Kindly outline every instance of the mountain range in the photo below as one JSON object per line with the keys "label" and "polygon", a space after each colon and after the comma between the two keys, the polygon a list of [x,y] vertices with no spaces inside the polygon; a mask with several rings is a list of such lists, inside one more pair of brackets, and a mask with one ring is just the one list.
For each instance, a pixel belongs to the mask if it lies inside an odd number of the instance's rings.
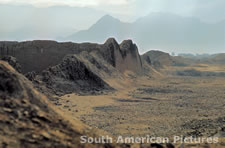
{"label": "mountain range", "polygon": [[124,22],[110,15],[105,15],[105,12],[89,8],[83,8],[63,6],[55,6],[47,8],[38,8],[27,5],[26,6],[0,5],[0,40],[14,40],[18,41],[31,40],[46,40],[46,39],[62,41],[85,42],[94,42],[103,43],[107,38],[112,37],[116,38],[120,42],[127,39],[131,39],[136,43],[139,48],[141,53],[143,53],[151,49],[159,49],[167,52],[184,53],[219,53],[224,52],[225,46],[224,39],[225,41],[225,20],[215,23],[207,23],[198,18],[180,16],[176,14],[161,12],[150,13],[149,15],[142,17],[133,22]]}
{"label": "mountain range", "polygon": [[127,38],[131,38],[136,42],[139,47],[141,52],[145,51],[149,49],[164,49],[170,52],[174,51],[177,52],[210,52],[208,53],[222,52],[225,48],[224,39],[225,41],[225,21],[217,23],[211,24],[203,22],[199,19],[190,17],[182,17],[177,15],[166,13],[153,13],[139,19],[132,23],[126,23],[119,20],[109,15],[104,16],[88,29],[86,30],[79,31],[63,39],[72,41],[81,42],[85,41],[90,42],[103,42],[109,37],[113,37],[120,41]]}

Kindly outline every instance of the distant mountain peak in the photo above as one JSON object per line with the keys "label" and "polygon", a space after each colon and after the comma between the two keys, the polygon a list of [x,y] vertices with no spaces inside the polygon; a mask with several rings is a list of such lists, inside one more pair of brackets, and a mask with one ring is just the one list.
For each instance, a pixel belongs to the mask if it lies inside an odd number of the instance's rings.
{"label": "distant mountain peak", "polygon": [[116,18],[113,17],[113,16],[106,14],[108,15],[105,15],[99,19],[100,20],[96,23],[101,22],[120,22],[120,20]]}
{"label": "distant mountain peak", "polygon": [[90,30],[93,29],[95,30],[97,28],[101,30],[104,28],[108,28],[110,26],[115,26],[120,25],[121,21],[120,20],[115,18],[110,15],[105,15],[99,19],[93,26],[92,25],[90,29],[89,27]]}
{"label": "distant mountain peak", "polygon": [[112,16],[108,14],[104,15],[101,19],[117,19]]}
{"label": "distant mountain peak", "polygon": [[[143,51],[149,49],[157,49],[172,50],[172,49],[176,52],[180,50],[193,52],[191,51],[199,50],[212,51],[212,49],[224,49],[224,22],[216,24],[209,24],[202,21],[197,18],[184,16],[180,16],[176,14],[170,13],[162,12],[160,13],[152,13],[136,20],[135,22],[131,23],[126,23],[119,20],[110,15],[106,15],[102,17],[93,25],[87,30],[82,31],[72,35],[67,39],[74,41],[80,41],[99,42],[104,43],[106,38],[110,37],[114,37],[120,42],[125,39],[129,38],[133,40],[138,44],[139,48]],[[105,44],[111,44],[116,45],[116,43],[113,39],[109,39]],[[132,44],[129,40],[126,44],[121,45],[128,46]]]}

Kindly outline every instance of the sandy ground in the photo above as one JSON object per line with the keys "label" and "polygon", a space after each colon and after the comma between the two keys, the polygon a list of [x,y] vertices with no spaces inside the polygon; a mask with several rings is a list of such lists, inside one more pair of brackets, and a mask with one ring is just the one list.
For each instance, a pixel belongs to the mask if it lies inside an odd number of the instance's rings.
{"label": "sandy ground", "polygon": [[170,72],[182,69],[195,69],[205,71],[214,71],[225,72],[225,67],[221,66],[197,65],[198,66],[184,67],[169,67],[161,71],[165,75],[151,78],[147,77],[133,77],[128,79],[108,80],[108,81],[117,91],[105,95],[97,96],[79,96],[75,94],[69,94],[64,96],[54,103],[72,118],[81,120],[83,122],[93,127],[105,130],[115,136],[121,135],[124,136],[144,136],[146,135],[164,137],[171,137],[175,135],[194,136],[200,137],[207,136],[207,137],[216,135],[220,137],[225,137],[225,77],[192,77],[169,75]]}

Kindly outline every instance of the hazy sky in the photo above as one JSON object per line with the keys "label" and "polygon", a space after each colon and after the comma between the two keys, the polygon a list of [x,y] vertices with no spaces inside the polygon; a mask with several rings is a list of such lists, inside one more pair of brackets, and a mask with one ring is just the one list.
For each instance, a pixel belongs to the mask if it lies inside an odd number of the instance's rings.
{"label": "hazy sky", "polygon": [[225,0],[0,0],[0,4],[26,5],[28,4],[39,8],[55,6],[63,6],[80,7],[84,7],[93,8],[99,11],[113,15],[125,21],[132,21],[138,18],[138,17],[146,15],[152,12],[170,12],[184,16],[191,16],[198,17],[205,21],[214,22],[219,21],[225,18]]}
{"label": "hazy sky", "polygon": [[61,37],[65,37],[74,33],[79,30],[85,30],[87,29],[103,16],[107,14],[119,19],[124,22],[133,22],[139,18],[155,12],[164,12],[174,14],[185,17],[196,18],[207,23],[224,24],[225,20],[225,0],[0,0],[0,40],[19,40],[52,39],[58,39]]}

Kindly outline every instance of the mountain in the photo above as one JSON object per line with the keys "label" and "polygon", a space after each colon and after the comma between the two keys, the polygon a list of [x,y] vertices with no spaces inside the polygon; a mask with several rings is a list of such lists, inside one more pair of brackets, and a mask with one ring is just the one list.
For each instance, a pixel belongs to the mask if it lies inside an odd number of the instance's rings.
{"label": "mountain", "polygon": [[128,38],[130,29],[129,26],[132,24],[122,22],[119,20],[109,15],[106,15],[101,18],[93,25],[87,30],[78,31],[77,33],[71,35],[64,39],[65,40],[69,40],[79,42],[89,41],[94,42],[103,42],[109,37],[115,37],[119,40],[125,39]]}
{"label": "mountain", "polygon": [[135,41],[140,44],[140,47],[146,49],[150,48],[161,49],[170,49],[179,50],[179,49],[183,51],[187,50],[194,51],[192,50],[211,49],[216,49],[224,47],[223,41],[225,36],[221,32],[224,28],[218,28],[216,24],[208,24],[204,23],[197,19],[193,18],[184,18],[176,15],[170,14],[159,13],[155,13],[142,18],[138,20],[134,23],[134,27],[137,27],[134,37]]}
{"label": "mountain", "polygon": [[107,15],[103,17],[87,30],[80,31],[69,36],[64,40],[80,41],[103,42],[107,37],[112,36],[120,41],[126,38],[132,38],[139,46],[142,52],[151,49],[164,49],[172,51],[178,52],[182,50],[182,52],[196,52],[194,51],[214,52],[223,50],[225,47],[224,43],[225,37],[224,29],[225,27],[224,21],[216,24],[209,24],[205,23],[200,20],[195,18],[183,17],[177,15],[166,13],[153,13],[139,19],[132,23],[126,23],[122,22],[117,19]]}

